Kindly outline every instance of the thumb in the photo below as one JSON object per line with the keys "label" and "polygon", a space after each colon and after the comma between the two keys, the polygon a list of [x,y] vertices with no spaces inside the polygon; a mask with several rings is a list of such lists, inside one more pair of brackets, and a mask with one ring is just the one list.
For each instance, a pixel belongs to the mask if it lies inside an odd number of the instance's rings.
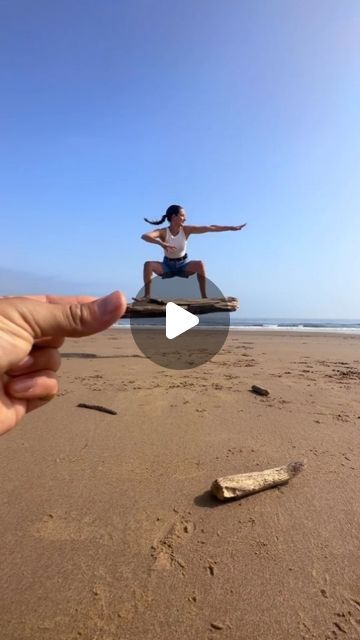
{"label": "thumb", "polygon": [[127,304],[124,295],[118,291],[116,291],[108,295],[90,302],[74,302],[66,303],[66,297],[61,304],[53,303],[42,303],[31,301],[24,301],[22,317],[26,322],[33,338],[37,339],[50,336],[71,337],[79,337],[93,334],[107,329],[125,313]]}
{"label": "thumb", "polygon": [[126,299],[118,290],[105,297],[85,303],[81,299],[61,297],[58,302],[56,297],[51,296],[49,302],[45,302],[25,297],[4,298],[0,299],[0,374],[19,363],[30,351],[35,340],[47,337],[77,337],[89,335],[102,331],[109,327],[125,313],[126,307]]}

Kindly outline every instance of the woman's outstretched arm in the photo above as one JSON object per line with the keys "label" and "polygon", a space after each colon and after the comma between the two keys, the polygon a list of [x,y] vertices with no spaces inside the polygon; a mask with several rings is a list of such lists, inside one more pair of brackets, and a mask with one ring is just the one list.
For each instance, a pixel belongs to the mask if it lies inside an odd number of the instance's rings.
{"label": "woman's outstretched arm", "polygon": [[202,234],[210,232],[236,231],[243,229],[247,225],[245,223],[237,226],[223,226],[219,225],[201,226],[197,226],[187,225],[183,227],[188,237],[191,234]]}

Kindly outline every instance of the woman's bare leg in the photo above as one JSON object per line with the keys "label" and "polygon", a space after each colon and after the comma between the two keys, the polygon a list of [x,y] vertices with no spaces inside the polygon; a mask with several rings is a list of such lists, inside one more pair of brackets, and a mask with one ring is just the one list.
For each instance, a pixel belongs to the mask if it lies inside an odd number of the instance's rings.
{"label": "woman's bare leg", "polygon": [[205,266],[202,261],[189,261],[185,268],[185,272],[192,276],[196,272],[199,285],[201,296],[203,298],[207,298],[206,289],[206,281]]}
{"label": "woman's bare leg", "polygon": [[153,261],[148,261],[144,263],[143,275],[144,283],[144,299],[151,297],[151,286],[152,274],[154,273],[159,276],[163,275],[163,266],[161,262]]}

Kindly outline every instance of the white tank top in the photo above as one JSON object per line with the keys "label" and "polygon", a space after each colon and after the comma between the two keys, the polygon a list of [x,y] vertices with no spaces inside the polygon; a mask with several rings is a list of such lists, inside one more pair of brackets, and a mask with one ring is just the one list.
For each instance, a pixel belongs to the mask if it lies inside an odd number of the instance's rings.
{"label": "white tank top", "polygon": [[166,243],[176,247],[176,250],[170,250],[164,249],[165,256],[169,258],[179,258],[186,254],[187,241],[185,233],[182,227],[181,227],[177,235],[173,236],[171,233],[169,228],[166,229],[166,236],[165,241]]}

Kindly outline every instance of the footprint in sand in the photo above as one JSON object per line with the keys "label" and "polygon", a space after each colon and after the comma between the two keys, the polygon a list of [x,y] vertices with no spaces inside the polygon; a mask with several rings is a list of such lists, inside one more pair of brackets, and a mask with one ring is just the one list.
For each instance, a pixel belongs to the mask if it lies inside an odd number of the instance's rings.
{"label": "footprint in sand", "polygon": [[187,542],[195,530],[195,524],[190,517],[179,514],[172,522],[167,524],[162,533],[160,539],[156,540],[151,547],[151,555],[154,560],[154,568],[158,570],[167,570],[176,567],[181,571],[182,575],[185,575],[185,565],[177,553],[177,547]]}
{"label": "footprint in sand", "polygon": [[328,606],[332,607],[333,615],[328,633],[325,637],[334,639],[341,638],[345,636],[350,640],[354,640],[360,637],[360,592],[351,594],[343,591],[337,592],[331,587],[329,576],[325,574],[322,581],[320,592],[323,598],[328,601]]}
{"label": "footprint in sand", "polygon": [[[342,637],[345,635],[349,640],[354,639],[355,640],[360,637],[360,612],[357,608],[354,612],[354,606],[352,609],[348,608],[345,610],[335,612],[331,631],[334,638]],[[358,604],[355,605],[358,607]]]}

